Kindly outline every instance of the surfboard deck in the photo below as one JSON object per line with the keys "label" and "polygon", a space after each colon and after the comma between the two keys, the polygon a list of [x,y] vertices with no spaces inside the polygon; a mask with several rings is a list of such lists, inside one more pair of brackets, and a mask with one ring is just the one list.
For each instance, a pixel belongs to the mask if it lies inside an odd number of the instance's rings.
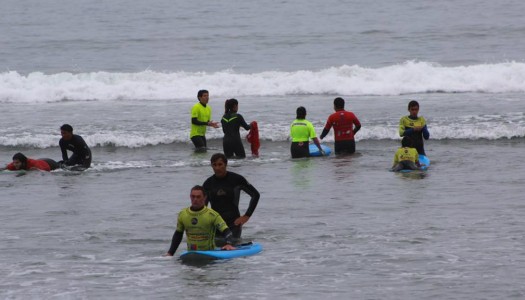
{"label": "surfboard deck", "polygon": [[[310,156],[321,156],[321,154],[319,150],[315,144],[310,144],[309,147]],[[327,157],[328,156],[330,155],[332,151],[331,148],[323,144],[321,144],[321,147],[324,151]]]}
{"label": "surfboard deck", "polygon": [[[419,170],[426,171],[430,165],[430,160],[427,156],[420,154],[419,155],[419,160],[421,167]],[[417,170],[404,169],[397,172],[406,173],[415,171],[419,171]]]}
{"label": "surfboard deck", "polygon": [[258,243],[247,243],[235,246],[238,249],[232,250],[221,250],[219,247],[214,250],[200,251],[185,251],[180,255],[180,259],[184,261],[199,261],[214,260],[229,259],[254,255],[262,251],[262,245]]}

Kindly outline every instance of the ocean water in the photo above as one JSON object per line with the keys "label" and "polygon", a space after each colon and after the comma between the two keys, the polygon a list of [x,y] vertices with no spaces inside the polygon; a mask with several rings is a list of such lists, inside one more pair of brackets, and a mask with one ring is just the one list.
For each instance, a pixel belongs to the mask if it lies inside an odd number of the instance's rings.
{"label": "ocean water", "polygon": [[[2,6],[0,44],[0,161],[7,164],[19,150],[30,157],[60,159],[59,126],[68,122],[87,142],[93,151],[93,167],[82,173],[61,171],[28,173],[0,172],[1,199],[0,204],[0,299],[165,299],[172,298],[339,299],[522,299],[525,295],[525,206],[523,198],[525,175],[525,81],[523,3],[519,1],[406,1],[272,1],[265,3],[232,0],[210,3],[179,1],[18,1],[6,0]],[[244,239],[260,242],[265,250],[257,256],[201,265],[185,265],[175,258],[162,257],[169,247],[178,211],[189,204],[189,189],[212,174],[209,157],[222,149],[222,130],[208,128],[209,152],[196,154],[189,139],[189,112],[199,89],[209,89],[214,120],[220,119],[225,98],[237,97],[243,117],[260,125],[261,157],[230,161],[229,169],[245,176],[261,193],[259,205],[243,232]],[[298,106],[304,106],[319,135],[332,108],[332,100],[339,95],[347,100],[346,107],[357,115],[363,126],[356,137],[357,154],[350,156],[290,160],[288,131]],[[431,137],[424,146],[432,164],[426,173],[400,174],[388,172],[398,145],[397,124],[412,99],[420,101],[420,114],[427,119]],[[242,196],[241,211],[247,208],[248,197]],[[323,142],[333,147],[332,133]]]}

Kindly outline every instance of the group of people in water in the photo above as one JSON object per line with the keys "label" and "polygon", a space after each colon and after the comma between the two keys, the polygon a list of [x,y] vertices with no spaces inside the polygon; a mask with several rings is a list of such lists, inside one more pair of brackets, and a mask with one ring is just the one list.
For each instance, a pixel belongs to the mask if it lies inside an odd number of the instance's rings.
{"label": "group of people in water", "polygon": [[[92,158],[90,149],[84,140],[80,135],[73,134],[73,128],[70,124],[65,124],[60,127],[61,137],[59,141],[59,146],[61,150],[62,160],[58,161],[48,158],[33,159],[27,157],[22,153],[17,153],[13,156],[12,161],[4,168],[0,168],[0,170],[9,170],[13,171],[28,170],[32,170],[51,171],[60,168],[65,168],[73,170],[84,170],[90,167]],[[68,151],[72,152],[71,156],[68,155]]]}
{"label": "group of people in water", "polygon": [[[246,156],[239,131],[240,127],[250,131],[257,125],[254,121],[249,125],[238,111],[238,100],[229,98],[225,103],[225,112],[221,121],[224,134],[223,143],[224,154],[217,153],[210,157],[214,175],[208,178],[202,186],[196,185],[190,191],[191,206],[181,210],[178,216],[176,229],[166,256],[173,256],[186,232],[188,250],[215,250],[215,233],[220,232],[223,236],[223,250],[234,250],[236,241],[240,239],[243,225],[247,222],[254,211],[260,197],[259,193],[243,176],[226,170],[228,157],[244,158]],[[424,118],[418,115],[420,104],[416,101],[410,101],[408,107],[409,115],[401,118],[399,125],[399,134],[402,138],[402,146],[395,152],[392,170],[397,171],[404,169],[416,169],[420,168],[418,154],[424,155],[423,139],[429,139],[429,132]],[[355,153],[355,134],[361,129],[361,124],[354,113],[344,109],[345,102],[343,98],[338,97],[334,99],[334,113],[329,116],[320,138],[323,139],[334,128],[334,151],[336,155]],[[296,109],[296,118],[290,126],[291,147],[290,149],[292,158],[310,157],[309,143],[312,139],[322,155],[324,153],[312,123],[306,119],[306,109],[301,106]],[[208,104],[210,94],[205,90],[200,90],[197,97],[199,102],[194,105],[191,112],[191,130],[190,137],[197,151],[205,151],[207,146],[205,134],[207,125],[218,129],[219,124],[211,120],[211,108]],[[243,216],[240,215],[238,204],[241,190],[249,194],[251,198],[248,208]],[[212,208],[206,207],[209,202]]]}
{"label": "group of people in water", "polygon": [[[185,232],[188,250],[210,250],[215,248],[216,232],[223,234],[223,249],[232,250],[241,239],[242,227],[249,220],[257,205],[260,197],[258,190],[254,187],[241,175],[227,170],[228,158],[246,158],[239,130],[240,126],[249,131],[249,140],[252,145],[252,154],[258,155],[258,135],[256,122],[247,123],[242,115],[238,113],[239,103],[236,99],[228,99],[225,103],[225,112],[221,120],[222,129],[224,133],[223,144],[224,153],[214,153],[210,160],[214,174],[205,180],[203,184],[194,186],[190,192],[191,205],[181,210],[177,219],[177,224],[167,256],[173,256],[180,244]],[[64,123],[60,128],[62,138],[59,143],[63,160],[57,162],[48,158],[32,159],[19,152],[13,156],[13,162],[2,169],[15,170],[36,170],[50,171],[61,167],[84,170],[90,167],[92,158],[90,149],[82,137],[74,134],[72,126]],[[409,115],[401,118],[399,124],[399,134],[402,138],[401,146],[394,155],[394,163],[391,170],[416,169],[420,168],[418,155],[425,155],[423,140],[430,138],[425,118],[418,116],[419,106],[418,101],[410,101],[408,105]],[[321,141],[334,128],[334,151],[336,155],[354,154],[356,149],[355,134],[361,129],[361,123],[353,112],[345,110],[345,100],[338,96],[333,103],[334,112],[328,118],[320,137]],[[197,151],[207,151],[206,133],[207,127],[219,128],[219,122],[213,122],[208,90],[200,90],[197,95],[199,102],[192,107],[190,138]],[[296,119],[290,124],[291,152],[292,158],[310,157],[309,143],[312,139],[322,155],[325,154],[311,122],[306,119],[306,108],[301,106],[296,109]],[[239,201],[242,190],[252,198],[245,213],[241,215],[239,209]],[[73,152],[71,156],[67,156],[69,151]]]}
{"label": "group of people in water", "polygon": [[[309,143],[311,139],[318,149],[321,155],[325,155],[320,142],[333,128],[334,134],[334,151],[336,155],[351,154],[356,152],[355,135],[361,128],[361,123],[354,113],[345,109],[345,100],[338,96],[333,103],[334,112],[328,118],[319,139],[311,122],[306,119],[306,108],[301,106],[296,109],[296,119],[291,123],[290,130],[291,145],[290,150],[292,158],[310,157]],[[402,145],[396,152],[391,170],[396,171],[404,169],[416,169],[420,168],[418,154],[425,155],[423,139],[429,139],[429,133],[425,118],[419,115],[419,103],[413,99],[408,105],[409,115],[401,117],[399,124],[399,134],[402,138]],[[241,127],[250,131],[248,138],[258,133],[252,131],[258,127],[255,121],[248,124],[242,115],[238,113],[239,103],[236,99],[227,99],[225,103],[225,112],[221,120],[222,129],[224,134],[223,143],[224,154],[229,158],[245,158],[246,156],[239,131]],[[205,134],[208,126],[216,128],[220,127],[218,122],[211,121],[212,110],[209,104],[209,92],[205,90],[200,90],[197,95],[198,101],[191,109],[191,128],[190,137],[197,151],[205,151],[207,146]],[[258,143],[259,142],[248,139],[250,143]],[[252,144],[252,154],[254,148]]]}

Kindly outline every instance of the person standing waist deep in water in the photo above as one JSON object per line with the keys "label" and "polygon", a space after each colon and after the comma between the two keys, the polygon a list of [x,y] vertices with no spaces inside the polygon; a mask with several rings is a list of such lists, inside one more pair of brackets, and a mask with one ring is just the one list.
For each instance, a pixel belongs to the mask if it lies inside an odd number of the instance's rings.
{"label": "person standing waist deep in water", "polygon": [[321,140],[327,135],[332,127],[334,128],[334,140],[335,154],[351,154],[355,153],[355,134],[360,130],[361,126],[360,122],[353,112],[348,111],[344,109],[345,105],[345,100],[340,97],[334,99],[333,103],[335,112],[328,117],[326,124],[320,137]]}
{"label": "person standing waist deep in water", "polygon": [[235,157],[238,158],[245,158],[246,156],[244,148],[242,142],[239,130],[241,126],[246,130],[250,130],[251,127],[246,122],[242,115],[237,113],[238,111],[238,101],[232,98],[225,101],[225,112],[221,120],[222,128],[224,133],[223,142],[223,146],[224,154],[229,158]]}
{"label": "person standing waist deep in water", "polygon": [[312,139],[322,155],[324,156],[325,154],[316,135],[315,130],[311,122],[306,119],[306,111],[305,107],[297,107],[296,114],[296,119],[292,123],[290,127],[290,136],[292,141],[290,150],[292,158],[310,157],[309,146],[309,140]]}
{"label": "person standing waist deep in water", "polygon": [[[227,171],[228,160],[224,154],[220,153],[213,154],[210,160],[214,175],[211,176],[202,184],[207,194],[207,203],[211,203],[211,208],[218,212],[230,228],[235,239],[240,239],[242,231],[242,227],[251,217],[259,201],[260,194],[256,188],[252,185],[241,175],[233,172]],[[246,192],[251,198],[246,212],[241,216],[239,208],[239,202],[242,191]]]}
{"label": "person standing waist deep in water", "polygon": [[191,113],[191,125],[190,138],[194,145],[196,151],[206,151],[207,145],[205,134],[206,134],[207,126],[210,126],[215,128],[219,127],[218,123],[211,120],[212,116],[212,109],[210,105],[208,105],[209,99],[209,92],[206,90],[199,90],[197,96],[199,102],[195,104],[192,108]]}
{"label": "person standing waist deep in water", "polygon": [[429,132],[427,128],[427,124],[425,118],[421,116],[418,116],[419,108],[419,104],[416,100],[411,100],[408,105],[408,110],[410,114],[401,118],[399,124],[399,134],[402,138],[406,136],[411,138],[414,147],[417,150],[418,154],[426,155],[425,152],[423,139],[428,140],[429,138]]}

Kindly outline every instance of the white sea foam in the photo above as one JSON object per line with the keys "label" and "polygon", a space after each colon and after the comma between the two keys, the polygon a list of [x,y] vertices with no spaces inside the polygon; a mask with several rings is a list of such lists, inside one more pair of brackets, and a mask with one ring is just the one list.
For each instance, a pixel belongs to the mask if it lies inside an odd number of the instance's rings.
{"label": "white sea foam", "polygon": [[380,68],[368,68],[356,65],[350,66],[346,65],[319,70],[302,70],[291,72],[268,71],[259,73],[248,74],[238,73],[232,70],[212,73],[201,72],[191,73],[181,71],[169,73],[146,71],[135,73],[119,73],[99,72],[74,74],[69,73],[45,74],[38,71],[25,75],[12,71],[0,73],[0,102],[30,103],[96,100],[100,101],[123,100],[158,100],[194,98],[195,90],[201,87],[213,90],[214,96],[223,97],[234,96],[273,96],[323,94],[356,95],[394,95],[441,92],[446,93],[469,92],[492,93],[525,93],[525,62],[511,62],[452,67],[426,62],[409,61],[404,63]]}
{"label": "white sea foam", "polygon": [[[464,124],[459,123],[447,124],[431,124],[430,131],[432,140],[463,139],[473,140],[482,139],[493,140],[500,139],[525,138],[525,127],[512,124],[506,124],[493,121],[487,122]],[[119,134],[104,134],[82,135],[90,147],[114,147],[137,148],[167,144],[180,143],[191,145],[188,135],[187,130],[180,130],[175,133],[169,133],[158,135],[152,135],[147,132],[123,132]],[[54,135],[41,135],[17,137],[9,135],[0,135],[0,146],[35,148],[49,148],[58,146],[58,137]],[[356,140],[396,140],[400,139],[397,126],[369,125],[362,128],[356,136]],[[289,129],[287,125],[280,126],[273,124],[261,124],[259,128],[261,142],[285,142],[289,140]],[[215,130],[206,135],[209,140],[222,139],[222,131]],[[125,168],[148,167],[137,161],[137,165],[118,165],[108,167]],[[329,133],[323,141],[333,142],[333,133]],[[322,126],[316,126],[316,133],[322,132]],[[245,133],[240,136],[245,138]]]}

